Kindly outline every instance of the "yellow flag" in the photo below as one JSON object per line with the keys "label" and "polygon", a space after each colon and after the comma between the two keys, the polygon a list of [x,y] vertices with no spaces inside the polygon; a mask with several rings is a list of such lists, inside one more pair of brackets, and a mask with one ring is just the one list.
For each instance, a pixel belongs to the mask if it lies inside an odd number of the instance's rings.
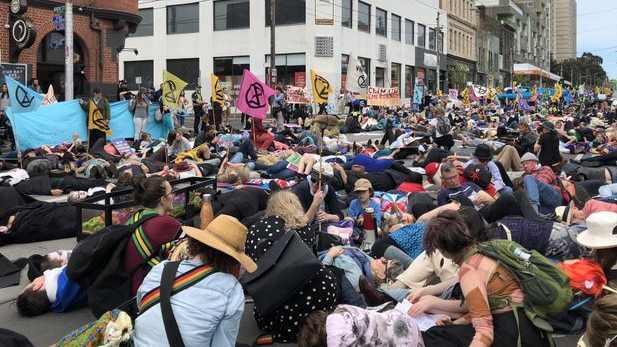
{"label": "yellow flag", "polygon": [[554,86],[554,93],[550,100],[553,102],[559,102],[562,96],[562,87],[560,83],[556,82]]}
{"label": "yellow flag", "polygon": [[217,76],[211,73],[211,82],[212,98],[212,102],[217,102],[223,107],[225,102],[223,92],[221,85]]}
{"label": "yellow flag", "polygon": [[333,93],[332,87],[328,81],[324,78],[316,73],[311,68],[311,77],[313,96],[314,102],[321,103],[328,103],[328,97],[329,93]]}
{"label": "yellow flag", "polygon": [[163,104],[171,108],[176,107],[181,91],[186,87],[188,83],[182,80],[176,76],[166,70],[163,70],[163,93],[162,98]]}
{"label": "yellow flag", "polygon": [[108,135],[112,135],[112,131],[109,127],[109,120],[104,118],[101,112],[96,105],[91,99],[89,105],[88,129],[94,129],[99,130],[104,132]]}

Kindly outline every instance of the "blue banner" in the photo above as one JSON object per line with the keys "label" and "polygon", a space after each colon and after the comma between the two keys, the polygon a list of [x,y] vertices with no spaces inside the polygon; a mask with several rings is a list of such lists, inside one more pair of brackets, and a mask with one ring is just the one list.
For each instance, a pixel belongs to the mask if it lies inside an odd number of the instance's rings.
{"label": "blue banner", "polygon": [[[10,107],[6,109],[6,113],[12,124],[17,144],[22,151],[27,148],[35,148],[44,145],[53,146],[63,142],[71,142],[72,134],[77,132],[82,140],[87,140],[88,135],[86,126],[87,118],[87,112],[83,110],[79,104],[79,99],[63,102],[40,106],[36,111],[16,113]],[[107,138],[132,138],[134,134],[133,116],[129,109],[129,100],[114,102],[110,102],[111,119],[109,124],[113,135]],[[149,108],[149,122],[144,129],[151,134],[153,139],[166,138],[167,134],[164,131],[163,122],[156,122],[153,115],[160,105],[152,103]]]}
{"label": "blue banner", "polygon": [[38,93],[26,86],[20,83],[9,76],[5,75],[5,80],[9,94],[9,99],[11,107],[13,108],[15,113],[19,113],[36,111],[40,106],[44,98],[43,94]]}

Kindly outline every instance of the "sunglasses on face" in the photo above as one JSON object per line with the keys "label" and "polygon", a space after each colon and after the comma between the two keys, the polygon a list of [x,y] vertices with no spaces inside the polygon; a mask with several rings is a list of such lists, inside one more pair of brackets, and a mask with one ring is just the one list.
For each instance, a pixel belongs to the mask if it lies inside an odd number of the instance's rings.
{"label": "sunglasses on face", "polygon": [[[312,183],[316,183],[320,181],[319,177],[313,176],[312,177],[311,175],[310,180]],[[324,185],[328,183],[328,180],[326,178],[322,177],[321,179],[321,183]]]}

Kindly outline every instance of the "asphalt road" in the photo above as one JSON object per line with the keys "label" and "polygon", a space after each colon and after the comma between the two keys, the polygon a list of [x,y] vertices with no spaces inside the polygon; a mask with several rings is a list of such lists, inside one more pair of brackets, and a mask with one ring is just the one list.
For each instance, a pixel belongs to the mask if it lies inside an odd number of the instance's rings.
{"label": "asphalt road", "polygon": [[[18,315],[13,302],[23,287],[29,282],[26,276],[26,272],[24,268],[19,286],[0,289],[0,327],[11,329],[28,337],[35,346],[48,346],[55,343],[62,337],[77,328],[95,319],[87,308],[59,314],[49,313],[41,316],[28,318]],[[11,260],[37,253],[42,254],[60,249],[72,249],[75,244],[75,238],[19,245],[11,245],[0,247],[0,252]],[[238,343],[251,344],[259,332],[252,316],[252,304],[247,303],[241,326]],[[381,132],[348,135],[350,141],[357,141],[364,144],[368,139],[381,139]],[[558,347],[571,347],[576,346],[577,336],[557,336],[555,340]],[[406,164],[410,165],[410,161],[406,160]],[[191,127],[188,121],[187,126]]]}

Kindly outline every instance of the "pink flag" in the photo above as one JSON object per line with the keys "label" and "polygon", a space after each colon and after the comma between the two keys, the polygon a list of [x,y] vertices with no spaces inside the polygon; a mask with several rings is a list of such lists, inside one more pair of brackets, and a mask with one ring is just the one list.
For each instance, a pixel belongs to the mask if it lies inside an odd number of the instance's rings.
{"label": "pink flag", "polygon": [[270,96],[275,94],[274,90],[262,82],[254,75],[246,69],[244,69],[241,85],[237,101],[237,108],[244,113],[256,118],[265,119],[268,111],[269,105],[268,101]]}

